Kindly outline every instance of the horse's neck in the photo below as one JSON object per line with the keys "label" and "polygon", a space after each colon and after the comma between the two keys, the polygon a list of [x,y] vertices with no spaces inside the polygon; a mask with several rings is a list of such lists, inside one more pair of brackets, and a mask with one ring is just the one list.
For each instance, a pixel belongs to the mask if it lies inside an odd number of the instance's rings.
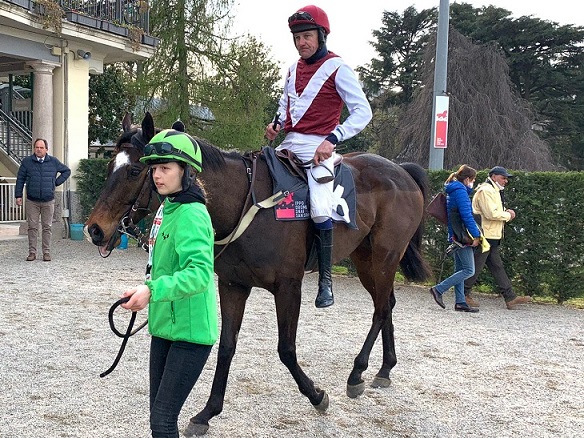
{"label": "horse's neck", "polygon": [[218,170],[205,169],[199,176],[205,190],[207,197],[207,207],[210,215],[218,238],[228,234],[235,228],[243,210],[249,189],[249,182],[243,160],[239,159],[226,158],[226,164],[222,169]]}

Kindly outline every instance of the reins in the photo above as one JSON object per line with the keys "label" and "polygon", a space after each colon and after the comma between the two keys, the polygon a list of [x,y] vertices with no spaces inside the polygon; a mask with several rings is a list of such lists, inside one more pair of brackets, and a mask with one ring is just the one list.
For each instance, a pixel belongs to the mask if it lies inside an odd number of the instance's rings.
{"label": "reins", "polygon": [[130,297],[124,297],[115,302],[110,308],[108,316],[109,324],[112,331],[117,336],[123,338],[123,340],[117,355],[113,363],[108,370],[107,370],[99,375],[103,378],[109,374],[115,369],[119,362],[124,351],[129,338],[134,335],[146,326],[148,321],[144,321],[136,330],[132,330],[134,325],[137,314],[137,312],[133,311],[125,334],[120,333],[115,326],[113,316],[116,308],[120,306],[120,305],[129,301]]}
{"label": "reins", "polygon": [[257,155],[253,152],[250,159],[252,166],[251,168],[247,165],[245,157],[241,157],[245,166],[249,184],[249,189],[237,224],[234,230],[225,238],[219,241],[215,241],[215,245],[225,245],[215,257],[215,261],[222,254],[230,243],[236,238],[235,235],[241,224],[245,215],[246,207],[250,201],[251,198],[252,204],[255,203],[255,195],[254,191],[257,161]]}

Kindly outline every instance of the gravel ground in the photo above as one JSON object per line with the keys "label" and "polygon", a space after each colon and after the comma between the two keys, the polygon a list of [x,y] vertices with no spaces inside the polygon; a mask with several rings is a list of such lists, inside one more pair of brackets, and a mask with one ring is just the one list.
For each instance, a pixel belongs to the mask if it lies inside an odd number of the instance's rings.
{"label": "gravel ground", "polygon": [[[298,357],[306,373],[329,393],[331,405],[327,414],[319,414],[301,394],[278,357],[274,303],[267,291],[257,289],[251,294],[228,384],[224,412],[211,421],[208,437],[584,437],[584,311],[561,306],[529,304],[516,311],[506,311],[501,297],[481,296],[481,313],[466,314],[453,311],[453,292],[446,294],[447,311],[438,308],[425,287],[400,285],[396,288],[397,304],[394,314],[398,363],[392,374],[392,386],[386,389],[367,388],[358,400],[345,397],[345,381],[368,330],[372,311],[370,299],[356,278],[335,278],[336,305],[321,311],[313,307],[316,275],[305,278],[305,293],[298,337]],[[131,339],[118,368],[103,380],[98,375],[111,365],[121,341],[110,332],[107,320],[108,308],[125,288],[140,282],[147,254],[136,248],[115,251],[109,258],[101,259],[96,248],[88,242],[56,239],[53,245],[53,262],[25,262],[27,243],[25,238],[0,240],[0,254],[5,274],[0,289],[0,437],[148,437],[148,334],[144,330]],[[205,405],[210,389],[216,357],[216,347],[179,420],[181,428]],[[377,342],[364,378],[371,380],[381,361],[380,342]],[[118,325],[124,330],[129,317],[120,313]]]}

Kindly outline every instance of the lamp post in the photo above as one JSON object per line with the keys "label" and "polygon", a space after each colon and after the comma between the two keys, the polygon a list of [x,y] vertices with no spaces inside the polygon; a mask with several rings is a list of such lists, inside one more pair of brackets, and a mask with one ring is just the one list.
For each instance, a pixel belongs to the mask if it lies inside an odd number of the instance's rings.
{"label": "lamp post", "polygon": [[[442,144],[438,141],[436,129],[439,118],[438,110],[442,113],[445,124],[445,128],[447,131],[448,109],[448,99],[443,99],[448,95],[447,90],[447,71],[448,49],[449,13],[449,0],[440,0],[439,11],[437,35],[434,79],[433,96],[431,137],[429,155],[429,169],[434,170],[438,170],[443,169],[444,159],[444,150],[446,147],[446,132],[444,132],[444,143]],[[446,113],[442,112],[446,103]],[[437,107],[437,100],[439,104]]]}

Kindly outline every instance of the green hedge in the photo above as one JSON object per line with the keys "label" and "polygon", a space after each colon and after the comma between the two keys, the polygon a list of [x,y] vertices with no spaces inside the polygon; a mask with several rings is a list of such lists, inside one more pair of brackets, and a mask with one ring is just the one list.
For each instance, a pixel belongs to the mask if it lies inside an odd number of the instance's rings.
{"label": "green hedge", "polygon": [[97,200],[107,177],[107,166],[110,160],[96,158],[94,159],[84,159],[80,160],[76,176],[77,180],[77,190],[80,200],[83,218],[84,223],[89,216],[91,211]]}
{"label": "green hedge", "polygon": [[[571,298],[584,297],[584,218],[580,210],[584,196],[584,172],[527,172],[509,171],[515,175],[505,190],[507,207],[516,211],[517,217],[506,225],[501,251],[506,268],[517,293],[552,298],[561,303]],[[425,253],[433,267],[438,280],[452,273],[452,260],[443,256],[446,245],[447,229],[430,217],[426,225],[426,237],[428,241]],[[449,172],[445,171],[429,171],[433,194],[441,190]],[[493,280],[485,267],[479,278],[479,283],[488,284],[494,289]],[[475,185],[485,180],[488,171],[480,171]]]}

